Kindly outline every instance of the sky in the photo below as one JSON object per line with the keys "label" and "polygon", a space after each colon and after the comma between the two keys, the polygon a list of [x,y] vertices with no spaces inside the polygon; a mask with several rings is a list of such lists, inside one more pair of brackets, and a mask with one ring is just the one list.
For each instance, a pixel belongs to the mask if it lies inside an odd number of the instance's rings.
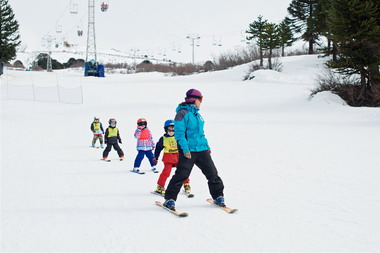
{"label": "sky", "polygon": [[[96,0],[95,4],[96,42],[98,51],[107,51],[114,49],[125,52],[158,56],[167,55],[176,60],[185,57],[190,62],[192,58],[191,53],[192,49],[191,42],[186,36],[197,36],[201,38],[195,44],[200,46],[195,46],[195,61],[209,59],[214,55],[241,47],[246,46],[245,37],[245,31],[250,23],[256,20],[259,15],[263,15],[268,21],[278,23],[286,16],[290,0],[228,0],[141,0],[137,1],[123,0],[112,0],[106,1],[109,5],[108,12],[101,12],[100,7],[102,1]],[[73,44],[76,51],[84,51],[87,39],[88,5],[88,0],[35,0],[31,1],[19,0],[9,0],[20,26],[20,31],[23,48],[29,51],[44,50],[42,38],[49,34],[55,38],[54,43],[59,44],[58,50],[62,50],[63,41]],[[71,14],[70,10],[76,3],[78,7],[78,14]],[[83,30],[85,36],[77,37],[77,30]],[[62,33],[57,33],[57,27],[62,27]]]}

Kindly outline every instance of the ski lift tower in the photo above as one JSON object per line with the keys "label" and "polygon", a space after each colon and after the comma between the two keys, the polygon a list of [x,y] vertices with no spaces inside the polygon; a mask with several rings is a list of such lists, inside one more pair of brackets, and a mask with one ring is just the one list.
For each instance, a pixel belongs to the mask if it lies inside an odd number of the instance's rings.
{"label": "ski lift tower", "polygon": [[86,60],[84,64],[85,69],[84,74],[86,76],[91,76],[104,77],[104,65],[100,64],[98,64],[97,59],[96,43],[95,34],[95,0],[89,0],[88,3],[88,24],[87,41],[86,56]]}
{"label": "ski lift tower", "polygon": [[87,39],[86,58],[86,62],[93,60],[97,61],[96,43],[95,36],[95,0],[89,0],[88,3],[88,28]]}
{"label": "ski lift tower", "polygon": [[52,53],[51,48],[52,41],[53,41],[56,39],[49,35],[46,36],[42,39],[45,40],[47,43],[48,56],[47,57],[47,72],[52,72],[52,68],[51,53]]}

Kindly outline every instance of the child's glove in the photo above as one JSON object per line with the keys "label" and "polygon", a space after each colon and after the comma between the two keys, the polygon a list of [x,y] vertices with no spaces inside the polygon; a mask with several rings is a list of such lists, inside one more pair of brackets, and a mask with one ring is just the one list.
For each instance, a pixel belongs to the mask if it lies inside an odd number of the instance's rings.
{"label": "child's glove", "polygon": [[185,154],[184,152],[184,156],[188,159],[191,159],[191,153],[190,152],[186,152]]}

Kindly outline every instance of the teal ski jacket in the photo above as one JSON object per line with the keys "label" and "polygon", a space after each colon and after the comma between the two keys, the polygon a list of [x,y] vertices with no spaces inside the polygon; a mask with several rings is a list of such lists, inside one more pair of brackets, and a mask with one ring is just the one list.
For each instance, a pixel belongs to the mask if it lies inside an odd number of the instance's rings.
{"label": "teal ski jacket", "polygon": [[189,152],[198,152],[208,150],[210,149],[209,145],[204,133],[204,121],[202,117],[199,113],[199,109],[192,104],[186,104],[182,103],[177,107],[176,111],[177,113],[174,122],[175,138],[177,141],[180,149],[182,149],[183,153]]}

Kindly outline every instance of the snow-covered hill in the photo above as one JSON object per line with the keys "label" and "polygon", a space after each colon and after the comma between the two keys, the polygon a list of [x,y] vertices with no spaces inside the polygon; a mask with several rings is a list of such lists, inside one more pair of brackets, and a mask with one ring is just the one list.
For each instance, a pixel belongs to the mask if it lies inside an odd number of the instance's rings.
{"label": "snow-covered hill", "polygon": [[[379,251],[380,217],[380,159],[378,153],[380,149],[380,112],[378,108],[351,108],[335,95],[324,92],[309,100],[310,89],[314,87],[316,74],[322,72],[324,60],[313,56],[295,56],[282,59],[283,73],[266,70],[255,72],[255,78],[249,81],[241,81],[247,70],[248,64],[228,70],[189,76],[169,77],[159,73],[142,73],[131,75],[109,75],[105,78],[82,78],[82,73],[55,70],[56,75],[42,74],[55,82],[58,75],[61,84],[77,78],[83,82],[84,103],[78,105],[1,99],[1,252],[129,252],[133,251],[168,252],[331,251]],[[188,218],[178,218],[154,205],[154,201],[161,198],[150,193],[155,187],[158,175],[150,172],[148,163],[145,159],[141,168],[147,173],[142,175],[130,173],[136,155],[134,133],[137,118],[145,117],[156,141],[163,133],[163,121],[174,117],[177,104],[183,100],[186,90],[197,87],[205,95],[200,112],[206,121],[205,132],[211,146],[214,161],[225,184],[226,204],[240,210],[231,216],[204,201],[209,197],[206,179],[196,167],[191,174],[191,186],[196,198],[190,199],[181,194],[177,201],[177,210],[189,212]],[[105,127],[110,117],[117,118],[126,159],[120,163],[114,150],[110,152],[111,163],[101,162],[102,150],[90,148],[92,134],[89,128],[94,116],[99,116]],[[9,83],[16,79],[22,72],[8,71]],[[2,86],[6,77],[1,76]]]}

